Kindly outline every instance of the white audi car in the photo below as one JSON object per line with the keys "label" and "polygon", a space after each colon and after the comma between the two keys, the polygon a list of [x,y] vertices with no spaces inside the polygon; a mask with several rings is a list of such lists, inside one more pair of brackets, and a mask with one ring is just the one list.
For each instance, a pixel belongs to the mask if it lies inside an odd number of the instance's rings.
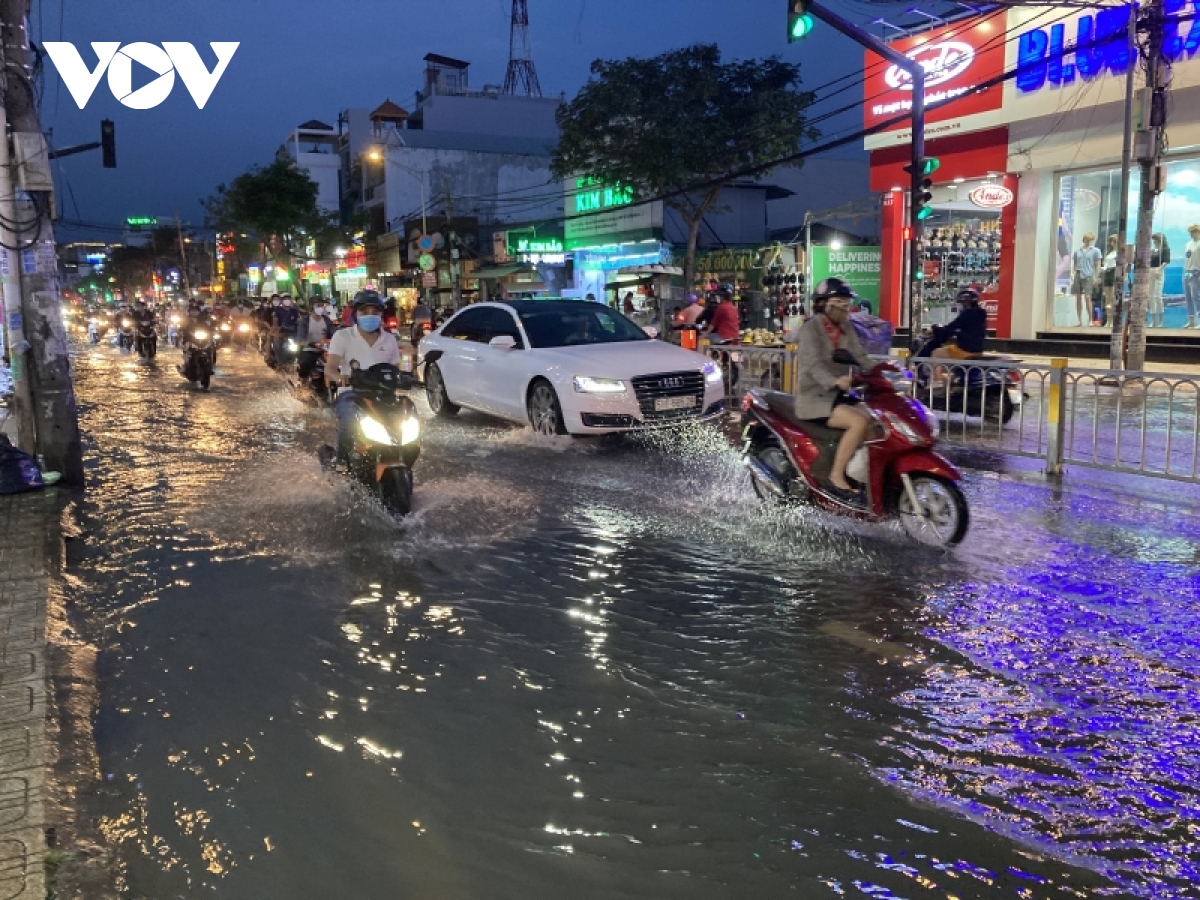
{"label": "white audi car", "polygon": [[418,359],[431,409],[439,416],[451,416],[464,407],[525,424],[544,434],[593,435],[671,426],[718,417],[723,411],[724,389],[721,369],[704,356],[655,339],[622,315],[594,301],[531,300],[476,304],[463,309],[420,342]]}

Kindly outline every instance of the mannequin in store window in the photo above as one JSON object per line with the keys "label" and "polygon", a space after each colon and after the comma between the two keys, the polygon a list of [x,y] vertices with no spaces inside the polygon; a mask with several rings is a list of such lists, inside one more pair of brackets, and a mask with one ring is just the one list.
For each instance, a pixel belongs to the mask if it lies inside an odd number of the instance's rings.
{"label": "mannequin in store window", "polygon": [[1074,251],[1072,258],[1072,289],[1077,301],[1077,314],[1080,326],[1088,326],[1092,320],[1092,299],[1096,280],[1103,256],[1099,248],[1092,246],[1096,236],[1091,233],[1084,233],[1082,240],[1082,246]]}
{"label": "mannequin in store window", "polygon": [[1118,236],[1114,234],[1108,237],[1105,255],[1103,259],[1102,280],[1103,309],[1101,323],[1102,325],[1109,324],[1114,313],[1114,308],[1117,261],[1119,242]]}
{"label": "mannequin in store window", "polygon": [[1150,289],[1148,305],[1148,327],[1164,328],[1164,316],[1163,293],[1165,273],[1165,267],[1171,262],[1170,250],[1165,234],[1155,233],[1151,237],[1152,242],[1150,266]]}
{"label": "mannequin in store window", "polygon": [[1196,328],[1200,311],[1200,223],[1190,225],[1188,230],[1191,239],[1184,251],[1185,258],[1183,275],[1184,291],[1188,317],[1186,328]]}

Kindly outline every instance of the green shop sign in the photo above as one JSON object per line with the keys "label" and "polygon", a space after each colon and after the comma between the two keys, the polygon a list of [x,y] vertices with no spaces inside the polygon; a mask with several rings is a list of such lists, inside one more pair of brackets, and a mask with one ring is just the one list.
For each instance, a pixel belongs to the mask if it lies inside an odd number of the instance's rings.
{"label": "green shop sign", "polygon": [[132,228],[149,227],[157,226],[157,219],[154,217],[127,217],[127,226]]}
{"label": "green shop sign", "polygon": [[521,236],[510,231],[508,239],[508,251],[510,255],[526,254],[555,255],[565,254],[565,247],[562,239],[555,237],[548,237],[542,238]]}
{"label": "green shop sign", "polygon": [[813,246],[812,251],[812,277],[814,285],[829,277],[838,277],[847,282],[854,291],[864,298],[872,301],[872,309],[877,312],[879,305],[882,250],[878,247],[846,247],[836,250],[826,246]]}
{"label": "green shop sign", "polygon": [[625,186],[604,186],[595,179],[586,177],[576,179],[576,191],[574,195],[574,212],[581,213],[598,211],[628,205],[634,201],[635,195],[633,188]]}

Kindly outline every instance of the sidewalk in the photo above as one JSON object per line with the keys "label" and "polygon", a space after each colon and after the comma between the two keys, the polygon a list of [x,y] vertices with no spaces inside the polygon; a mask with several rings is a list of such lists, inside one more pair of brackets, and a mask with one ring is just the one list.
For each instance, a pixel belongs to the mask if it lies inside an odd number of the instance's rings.
{"label": "sidewalk", "polygon": [[0,498],[0,898],[45,899],[47,734],[46,618],[48,599],[59,556],[61,500],[56,491],[42,491]]}

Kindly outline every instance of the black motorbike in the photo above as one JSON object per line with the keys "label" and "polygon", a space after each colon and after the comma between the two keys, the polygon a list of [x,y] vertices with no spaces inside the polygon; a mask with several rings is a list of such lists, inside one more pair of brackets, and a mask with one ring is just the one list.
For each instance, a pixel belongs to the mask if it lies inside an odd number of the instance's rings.
{"label": "black motorbike", "polygon": [[325,379],[325,362],[329,343],[328,339],[307,344],[300,349],[296,357],[295,378],[288,378],[294,394],[299,399],[314,398],[319,404],[328,405],[333,399]]}
{"label": "black motorbike", "polygon": [[183,336],[184,352],[184,362],[178,369],[181,375],[194,385],[198,385],[203,390],[209,390],[215,368],[217,347],[216,336],[212,327],[205,325],[194,328]]}
{"label": "black motorbike", "polygon": [[910,363],[914,382],[914,396],[938,413],[962,415],[1007,424],[1025,400],[1020,371],[988,364],[1014,362],[1011,358],[996,355],[980,354],[970,359],[932,358],[931,353],[944,343],[944,335],[935,327],[931,335],[915,349]]}
{"label": "black motorbike", "polygon": [[139,356],[148,361],[155,358],[157,351],[158,336],[155,322],[151,318],[138,321],[135,346]]}
{"label": "black motorbike", "polygon": [[352,476],[373,491],[392,515],[406,516],[412,509],[413,480],[412,471],[421,449],[421,428],[415,405],[405,394],[416,383],[411,376],[391,364],[378,364],[367,370],[355,369],[351,376],[355,421],[347,445],[336,448],[325,445],[319,452],[322,463],[328,467],[344,465]]}
{"label": "black motorbike", "polygon": [[118,321],[117,344],[122,353],[126,353],[133,350],[135,343],[135,324],[132,316],[127,314],[122,316]]}

